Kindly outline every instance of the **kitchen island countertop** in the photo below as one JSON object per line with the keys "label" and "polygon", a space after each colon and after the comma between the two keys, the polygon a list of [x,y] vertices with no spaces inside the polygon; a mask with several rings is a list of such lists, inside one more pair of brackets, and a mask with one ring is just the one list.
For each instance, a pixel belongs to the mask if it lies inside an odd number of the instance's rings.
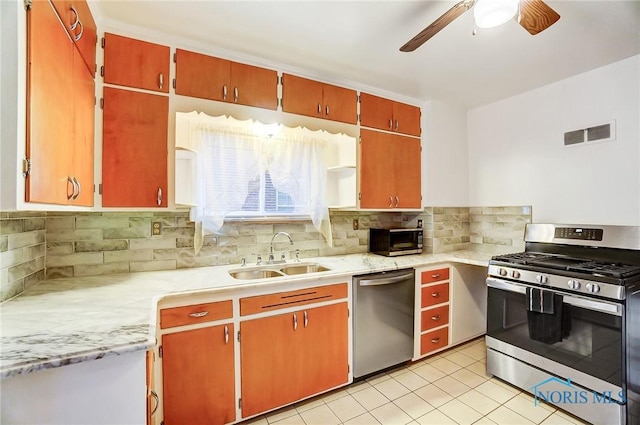
{"label": "kitchen island countertop", "polygon": [[460,263],[486,267],[492,254],[487,252],[457,251],[449,253],[414,255],[399,257],[385,257],[373,254],[358,254],[304,259],[303,262],[317,262],[329,268],[326,272],[251,280],[235,280],[228,272],[241,266],[232,265],[87,277],[64,278],[41,281],[18,296],[0,305],[0,379],[22,374],[147,349],[155,345],[158,302],[167,297],[192,293],[230,293],[240,288],[247,289],[262,287],[285,280],[289,283],[308,283],[321,278],[343,278],[359,274],[444,263]]}

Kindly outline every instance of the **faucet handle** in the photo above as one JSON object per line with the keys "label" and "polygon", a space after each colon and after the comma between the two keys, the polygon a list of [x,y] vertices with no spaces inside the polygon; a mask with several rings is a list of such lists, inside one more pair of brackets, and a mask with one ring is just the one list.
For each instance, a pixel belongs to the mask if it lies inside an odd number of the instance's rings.
{"label": "faucet handle", "polygon": [[261,254],[257,253],[253,253],[252,255],[256,255],[257,256],[256,261],[256,265],[261,265],[262,261],[262,259]]}
{"label": "faucet handle", "polygon": [[246,258],[242,257],[241,260],[241,267],[245,267],[246,265]]}
{"label": "faucet handle", "polygon": [[300,262],[300,257],[299,259],[300,251],[301,250],[297,249],[295,251],[295,260],[296,262]]}
{"label": "faucet handle", "polygon": [[282,262],[286,262],[285,256],[285,252],[282,252],[281,255],[280,259]]}

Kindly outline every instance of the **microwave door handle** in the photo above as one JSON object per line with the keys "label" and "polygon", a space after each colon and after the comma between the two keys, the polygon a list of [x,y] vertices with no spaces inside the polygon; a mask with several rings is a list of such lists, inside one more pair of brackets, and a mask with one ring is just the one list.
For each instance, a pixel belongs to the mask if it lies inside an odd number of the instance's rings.
{"label": "microwave door handle", "polygon": [[386,278],[382,278],[359,280],[359,286],[367,286],[384,285],[396,283],[403,281],[407,279],[413,279],[413,273],[408,273],[403,275]]}

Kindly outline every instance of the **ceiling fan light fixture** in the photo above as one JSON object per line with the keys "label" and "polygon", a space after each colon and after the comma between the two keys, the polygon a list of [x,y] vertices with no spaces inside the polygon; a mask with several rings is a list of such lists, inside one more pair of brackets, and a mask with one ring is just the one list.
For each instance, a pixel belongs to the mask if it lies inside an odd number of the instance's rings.
{"label": "ceiling fan light fixture", "polygon": [[478,28],[493,28],[502,25],[514,17],[518,10],[519,0],[477,0],[473,9],[475,23]]}

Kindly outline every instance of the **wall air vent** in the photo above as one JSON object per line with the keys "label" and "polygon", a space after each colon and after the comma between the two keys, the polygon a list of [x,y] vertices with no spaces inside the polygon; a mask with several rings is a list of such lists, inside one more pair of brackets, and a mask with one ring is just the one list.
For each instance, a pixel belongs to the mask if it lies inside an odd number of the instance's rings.
{"label": "wall air vent", "polygon": [[596,142],[607,142],[615,140],[615,120],[602,124],[600,124],[581,129],[568,131],[564,133],[564,146],[584,145]]}

